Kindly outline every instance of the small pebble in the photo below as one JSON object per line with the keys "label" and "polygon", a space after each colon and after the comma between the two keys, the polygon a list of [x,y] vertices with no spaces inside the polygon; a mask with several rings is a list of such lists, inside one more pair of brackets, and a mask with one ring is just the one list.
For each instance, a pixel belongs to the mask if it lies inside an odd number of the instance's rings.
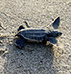
{"label": "small pebble", "polygon": [[2,42],[4,41],[0,40],[0,44],[4,43]]}
{"label": "small pebble", "polygon": [[0,31],[3,27],[3,24],[0,20]]}
{"label": "small pebble", "polygon": [[5,49],[0,49],[0,53],[2,51],[5,51]]}
{"label": "small pebble", "polygon": [[2,33],[0,33],[0,38],[5,37],[7,37]]}

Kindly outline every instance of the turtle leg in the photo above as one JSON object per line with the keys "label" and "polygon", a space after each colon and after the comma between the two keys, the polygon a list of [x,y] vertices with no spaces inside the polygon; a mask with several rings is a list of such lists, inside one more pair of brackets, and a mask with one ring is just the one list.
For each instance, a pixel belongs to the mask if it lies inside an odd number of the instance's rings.
{"label": "turtle leg", "polygon": [[20,31],[21,29],[25,29],[22,24],[21,27],[20,25],[17,31]]}
{"label": "turtle leg", "polygon": [[22,22],[24,23],[25,28],[30,28],[30,27],[26,21]]}
{"label": "turtle leg", "polygon": [[21,37],[20,37],[16,40],[15,44],[17,47],[22,48],[23,48],[25,43],[25,39]]}
{"label": "turtle leg", "polygon": [[30,28],[30,27],[26,21],[22,22],[24,23],[24,27],[23,25],[19,26],[18,30],[16,31],[20,31],[21,29]]}

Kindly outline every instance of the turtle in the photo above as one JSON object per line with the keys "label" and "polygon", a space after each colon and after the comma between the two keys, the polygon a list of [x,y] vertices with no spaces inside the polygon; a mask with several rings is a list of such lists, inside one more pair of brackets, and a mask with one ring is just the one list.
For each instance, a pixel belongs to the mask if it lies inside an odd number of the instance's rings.
{"label": "turtle", "polygon": [[[25,46],[25,42],[27,41],[32,42],[42,43],[46,43],[48,41],[52,44],[56,44],[57,42],[56,38],[62,35],[62,32],[52,30],[49,28],[47,28],[47,30],[43,28],[31,28],[25,20],[24,23],[25,25],[24,26],[22,25],[21,24],[17,30],[18,32],[15,36],[19,37],[18,38],[15,42],[16,43],[14,43],[17,47],[22,48]],[[56,18],[52,24],[52,27],[55,29],[57,29],[59,25],[60,21],[60,17],[59,17],[57,18]]]}

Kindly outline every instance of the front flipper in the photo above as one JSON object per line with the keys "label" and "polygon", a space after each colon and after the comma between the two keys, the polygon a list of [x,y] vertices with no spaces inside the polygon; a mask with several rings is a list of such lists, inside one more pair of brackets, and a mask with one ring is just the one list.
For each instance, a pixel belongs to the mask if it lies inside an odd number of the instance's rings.
{"label": "front flipper", "polygon": [[15,45],[20,48],[23,48],[25,43],[25,41],[22,37],[18,37],[20,38],[16,40]]}
{"label": "front flipper", "polygon": [[48,37],[48,41],[52,44],[58,43],[57,42],[57,40],[53,37]]}
{"label": "front flipper", "polygon": [[60,23],[60,17],[58,17],[53,23],[52,25],[54,29],[57,29]]}

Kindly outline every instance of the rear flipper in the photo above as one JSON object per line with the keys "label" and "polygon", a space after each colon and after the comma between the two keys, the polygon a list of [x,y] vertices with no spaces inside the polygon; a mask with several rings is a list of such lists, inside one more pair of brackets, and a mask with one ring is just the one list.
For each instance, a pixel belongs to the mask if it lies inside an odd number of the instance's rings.
{"label": "rear flipper", "polygon": [[25,28],[30,28],[30,26],[29,26],[27,21],[22,22],[24,23]]}
{"label": "rear flipper", "polygon": [[48,37],[48,41],[52,44],[56,44],[57,42],[57,40],[53,37]]}
{"label": "rear flipper", "polygon": [[25,43],[25,41],[22,37],[18,37],[20,38],[16,40],[15,45],[20,48],[23,48]]}
{"label": "rear flipper", "polygon": [[20,25],[17,31],[20,31],[21,29],[25,29],[22,24],[21,27]]}
{"label": "rear flipper", "polygon": [[20,31],[21,29],[30,28],[30,27],[26,21],[23,22],[24,25],[20,25],[17,31]]}

